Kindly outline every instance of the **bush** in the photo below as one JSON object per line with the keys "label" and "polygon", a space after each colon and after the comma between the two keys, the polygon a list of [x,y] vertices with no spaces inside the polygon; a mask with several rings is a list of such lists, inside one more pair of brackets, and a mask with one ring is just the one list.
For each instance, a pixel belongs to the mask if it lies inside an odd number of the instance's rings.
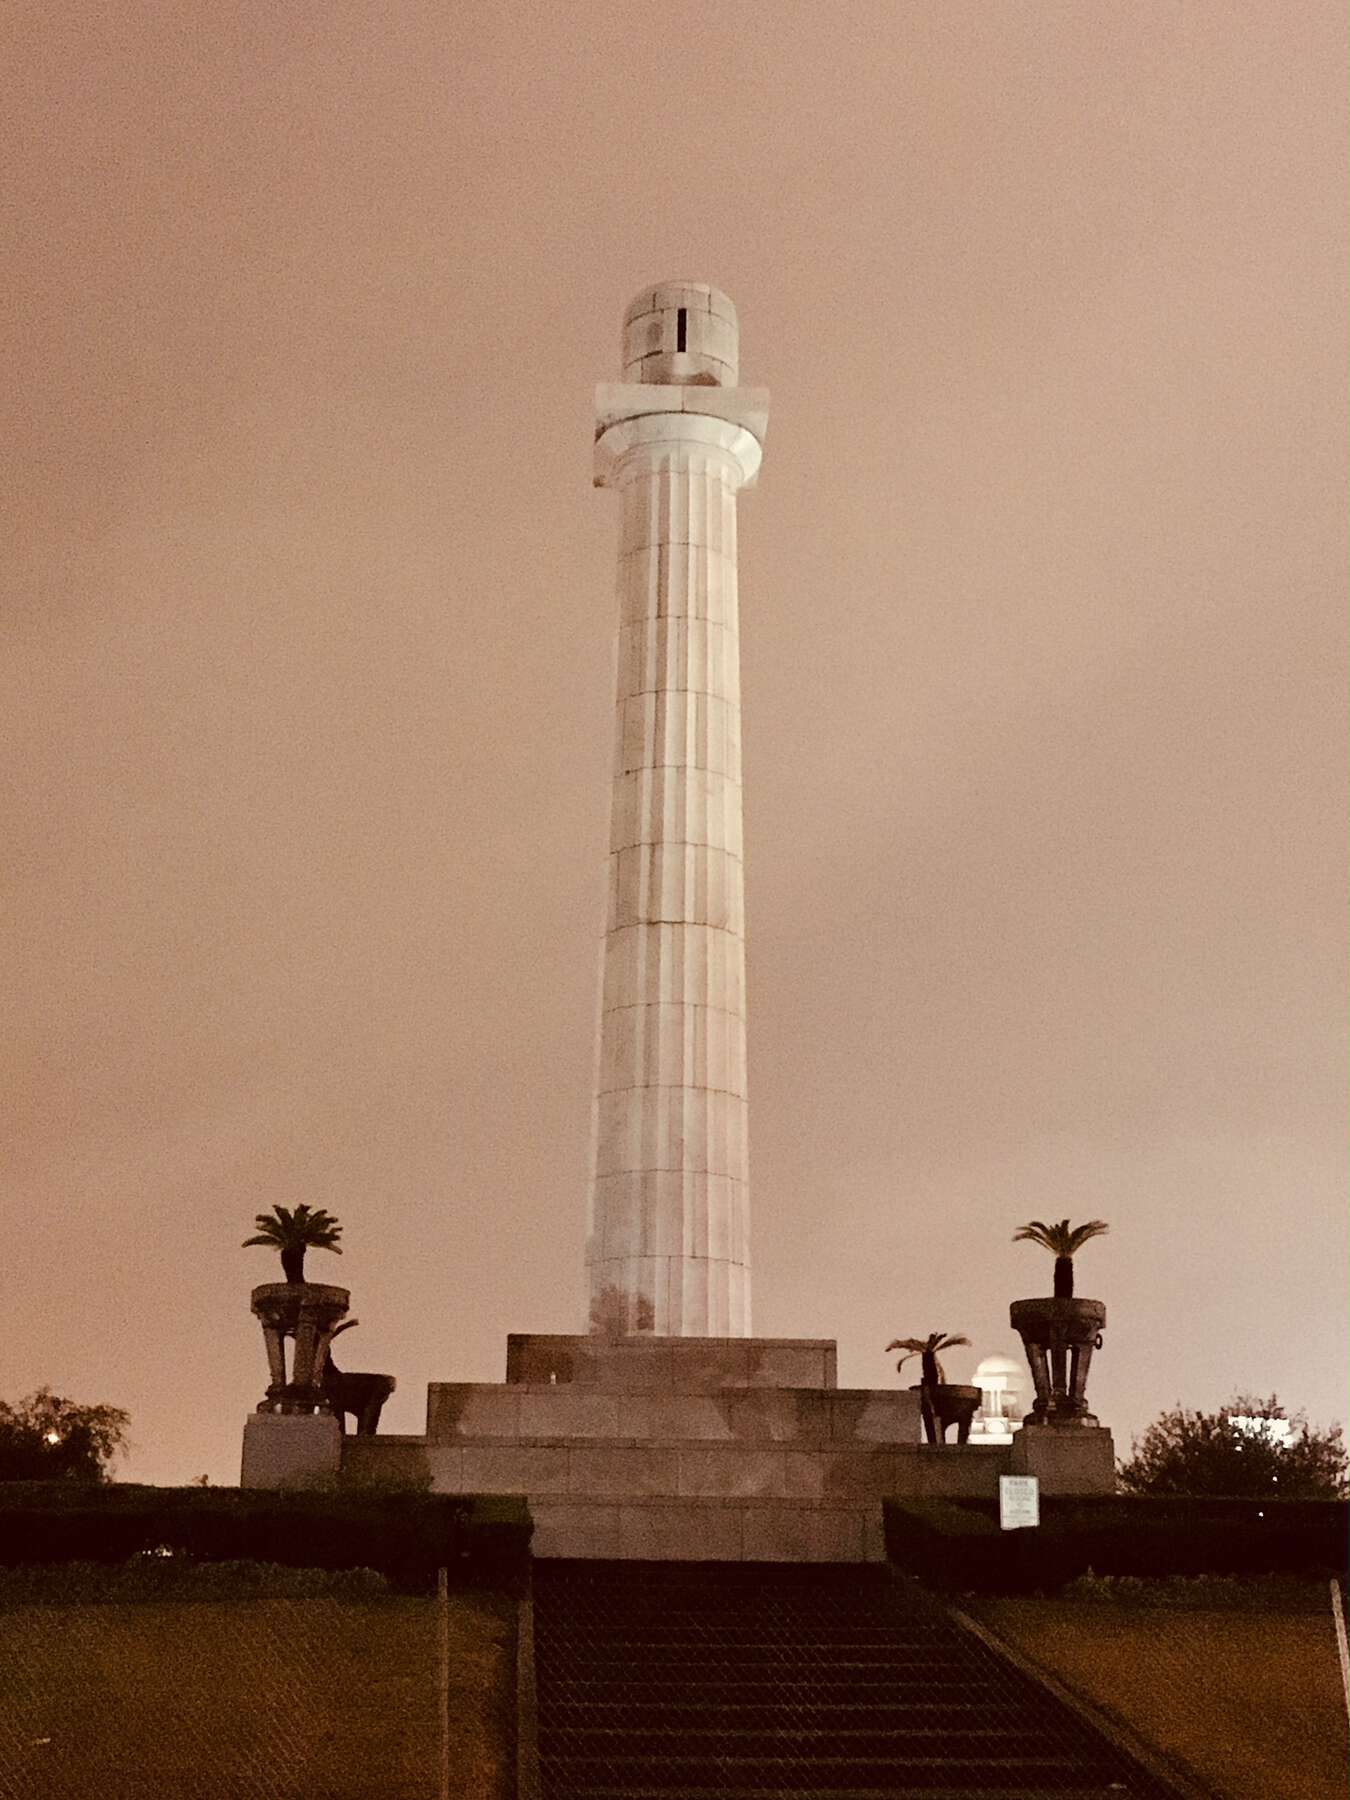
{"label": "bush", "polygon": [[1042,1497],[1040,1528],[1001,1532],[996,1501],[885,1502],[887,1554],[896,1566],[948,1591],[1053,1592],[1082,1575],[1142,1577],[1284,1574],[1330,1576],[1344,1569],[1347,1553],[1347,1508],[1344,1503],[1104,1497]]}
{"label": "bush", "polygon": [[1177,1407],[1161,1415],[1133,1445],[1131,1457],[1120,1466],[1120,1483],[1126,1493],[1160,1496],[1216,1496],[1297,1499],[1345,1499],[1347,1491],[1346,1447],[1340,1425],[1322,1431],[1310,1426],[1304,1412],[1288,1413],[1275,1395],[1267,1399],[1238,1395],[1212,1415]]}
{"label": "bush", "polygon": [[402,1592],[430,1592],[443,1565],[456,1585],[514,1587],[527,1567],[531,1526],[525,1500],[377,1492],[335,1493],[280,1493],[250,1490],[63,1483],[0,1483],[0,1566],[85,1563],[116,1564],[161,1546],[204,1562],[248,1562],[327,1570],[375,1569]]}
{"label": "bush", "polygon": [[1098,1575],[1091,1571],[1070,1581],[1062,1592],[1065,1599],[1101,1604],[1181,1610],[1192,1609],[1259,1610],[1284,1613],[1325,1612],[1328,1597],[1323,1582],[1288,1575],[1238,1576],[1223,1575],[1175,1576],[1152,1579],[1135,1576]]}

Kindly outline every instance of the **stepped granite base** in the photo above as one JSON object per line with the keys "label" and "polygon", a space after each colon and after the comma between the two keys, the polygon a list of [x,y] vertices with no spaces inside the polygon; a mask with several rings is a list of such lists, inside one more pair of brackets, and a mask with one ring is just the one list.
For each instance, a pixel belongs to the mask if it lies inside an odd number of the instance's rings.
{"label": "stepped granite base", "polygon": [[[535,1519],[535,1555],[562,1558],[824,1562],[882,1560],[881,1500],[887,1496],[993,1496],[1012,1463],[1010,1445],[923,1446],[917,1393],[907,1390],[849,1390],[836,1387],[836,1347],[830,1341],[519,1335],[509,1338],[506,1384],[436,1383],[429,1387],[427,1432],[421,1437],[378,1436],[343,1440],[342,1472],[351,1478],[429,1481],[434,1492],[525,1494]],[[1094,1444],[1090,1479],[1101,1480],[1101,1447]]]}

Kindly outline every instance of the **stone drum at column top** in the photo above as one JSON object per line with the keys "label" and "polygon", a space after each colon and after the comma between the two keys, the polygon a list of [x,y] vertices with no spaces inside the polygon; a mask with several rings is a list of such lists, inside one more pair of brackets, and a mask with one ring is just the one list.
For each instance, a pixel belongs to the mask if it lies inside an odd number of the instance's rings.
{"label": "stone drum at column top", "polygon": [[736,386],[738,372],[738,323],[734,306],[724,294],[708,285],[688,282],[670,282],[642,291],[625,310],[623,340],[623,381],[635,383]]}
{"label": "stone drum at column top", "polygon": [[756,478],[767,417],[767,393],[739,388],[736,313],[727,297],[705,283],[671,282],[643,290],[626,310],[623,335],[624,382],[597,388],[595,481],[620,493],[617,680],[607,919],[597,1077],[595,1159],[587,1244],[591,1330],[611,1335],[741,1336],[750,1334],[746,1035],[736,517],[736,493]]}

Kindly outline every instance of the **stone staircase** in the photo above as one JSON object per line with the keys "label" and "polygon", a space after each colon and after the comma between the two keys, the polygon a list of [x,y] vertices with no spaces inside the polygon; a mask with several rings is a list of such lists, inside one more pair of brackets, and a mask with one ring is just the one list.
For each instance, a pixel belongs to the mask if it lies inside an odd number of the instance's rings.
{"label": "stone staircase", "polygon": [[1044,1689],[959,1625],[931,1599],[869,1566],[696,1565],[552,1561],[534,1567],[534,1631],[540,1800],[760,1800],[767,1795],[865,1800],[904,1794],[910,1800],[1175,1800],[1176,1790],[1145,1771]]}

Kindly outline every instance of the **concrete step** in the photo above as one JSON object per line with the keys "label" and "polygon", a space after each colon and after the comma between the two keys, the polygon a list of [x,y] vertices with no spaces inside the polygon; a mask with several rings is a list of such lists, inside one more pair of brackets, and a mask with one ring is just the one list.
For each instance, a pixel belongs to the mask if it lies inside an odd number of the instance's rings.
{"label": "concrete step", "polygon": [[823,1564],[881,1562],[886,1550],[880,1500],[842,1499],[816,1500],[795,1497],[696,1495],[678,1497],[640,1491],[631,1495],[600,1492],[559,1497],[531,1492],[530,1507],[535,1526],[533,1549],[536,1558],[677,1562],[819,1563]]}
{"label": "concrete step", "polygon": [[918,1671],[962,1668],[968,1665],[953,1651],[933,1653],[911,1645],[885,1642],[841,1643],[809,1636],[798,1642],[787,1638],[770,1642],[724,1641],[711,1634],[701,1643],[671,1643],[657,1640],[621,1642],[577,1642],[550,1648],[542,1654],[593,1673],[598,1679],[629,1668],[638,1657],[645,1668],[669,1671],[731,1668],[748,1673],[762,1667],[785,1672],[804,1665],[845,1670],[883,1666]]}
{"label": "concrete step", "polygon": [[597,1334],[514,1334],[507,1337],[507,1384],[559,1388],[575,1386],[622,1393],[699,1394],[765,1388],[836,1390],[837,1349],[834,1340],[688,1337],[644,1334],[613,1339]]}
{"label": "concrete step", "polygon": [[[639,1705],[654,1698],[653,1683],[659,1681],[659,1697],[669,1703],[692,1704],[701,1699],[711,1704],[722,1694],[742,1705],[777,1699],[802,1706],[814,1704],[819,1699],[838,1702],[851,1698],[875,1704],[898,1692],[914,1692],[915,1671],[912,1665],[897,1667],[874,1665],[838,1669],[829,1674],[796,1674],[782,1668],[764,1668],[757,1677],[734,1675],[729,1664],[718,1665],[715,1676],[700,1677],[697,1673],[663,1668],[644,1684],[577,1672],[548,1663],[540,1665],[540,1677],[558,1697]],[[923,1680],[924,1695],[949,1705],[963,1700],[977,1706],[981,1684],[967,1673],[953,1670]]]}
{"label": "concrete step", "polygon": [[[963,1756],[987,1759],[995,1752],[1002,1763],[1012,1756],[1036,1761],[1046,1750],[1032,1729],[1015,1732],[963,1722],[958,1736],[950,1722],[943,1727],[922,1729],[892,1724],[849,1728],[791,1723],[772,1729],[762,1726],[739,1730],[733,1742],[737,1757],[780,1758],[786,1756],[819,1759],[893,1758],[898,1755],[948,1756],[955,1745]],[[651,1730],[635,1722],[633,1727],[559,1727],[553,1753],[586,1757],[614,1758],[639,1752],[645,1757],[724,1758],[729,1740],[720,1727]]]}
{"label": "concrete step", "polygon": [[[876,1757],[817,1757],[797,1752],[786,1756],[740,1755],[730,1746],[716,1757],[661,1756],[655,1765],[663,1786],[676,1792],[692,1788],[709,1791],[758,1783],[758,1794],[805,1790],[815,1795],[844,1788],[864,1787],[909,1794],[917,1787],[944,1789],[963,1785],[987,1797],[1002,1797],[1009,1788],[1056,1796],[1066,1787],[1087,1780],[1105,1788],[1106,1781],[1072,1755],[968,1757],[952,1751],[921,1757],[902,1751]],[[540,1760],[545,1776],[570,1796],[576,1789],[608,1786],[611,1791],[628,1795],[653,1771],[653,1759],[638,1755],[626,1757],[549,1756]]]}
{"label": "concrete step", "polygon": [[[1040,1786],[916,1786],[911,1783],[902,1786],[836,1787],[803,1790],[800,1786],[767,1787],[762,1785],[703,1788],[590,1784],[568,1788],[566,1800],[809,1800],[893,1800],[900,1793],[908,1800],[1052,1800],[1046,1789]],[[1116,1784],[1086,1786],[1077,1783],[1054,1787],[1053,1800],[1123,1800],[1126,1791]]]}
{"label": "concrete step", "polygon": [[920,1448],[917,1402],[912,1394],[882,1390],[819,1392],[784,1387],[697,1394],[610,1393],[579,1386],[498,1386],[491,1384],[435,1384],[429,1391],[427,1443],[602,1441],[768,1443],[784,1441],[824,1445],[880,1443]]}
{"label": "concrete step", "polygon": [[[574,1496],[773,1497],[812,1500],[876,1499],[918,1490],[925,1453],[920,1447],[887,1443],[822,1444],[799,1440],[713,1442],[673,1436],[599,1442],[562,1434],[505,1439],[470,1438],[427,1446],[426,1464],[438,1493],[518,1493],[554,1498]],[[947,1493],[987,1497],[997,1492],[998,1450],[953,1447],[943,1467]],[[348,1460],[354,1469],[361,1456],[356,1452]]]}
{"label": "concrete step", "polygon": [[945,1700],[899,1701],[889,1696],[871,1701],[861,1700],[851,1692],[839,1699],[789,1698],[781,1692],[758,1699],[726,1702],[716,1697],[691,1702],[638,1700],[617,1702],[601,1697],[564,1698],[556,1695],[539,1709],[540,1720],[559,1729],[613,1729],[646,1732],[700,1730],[734,1731],[793,1728],[833,1730],[907,1729],[914,1732],[945,1731],[958,1724],[964,1729],[1001,1735],[1020,1729],[1020,1719],[1008,1709],[1002,1709],[1004,1724],[988,1723],[1001,1709],[991,1709],[982,1689],[977,1697]]}
{"label": "concrete step", "polygon": [[767,1616],[758,1620],[743,1620],[738,1611],[736,1622],[713,1625],[694,1616],[681,1620],[652,1619],[617,1622],[575,1620],[574,1638],[598,1650],[607,1646],[624,1653],[635,1647],[687,1645],[698,1650],[708,1641],[710,1631],[715,1631],[719,1644],[773,1647],[787,1640],[793,1643],[840,1647],[883,1643],[891,1645],[903,1642],[922,1652],[929,1647],[929,1635],[919,1631],[900,1633],[884,1620],[832,1621],[815,1618],[805,1609],[791,1617]]}

